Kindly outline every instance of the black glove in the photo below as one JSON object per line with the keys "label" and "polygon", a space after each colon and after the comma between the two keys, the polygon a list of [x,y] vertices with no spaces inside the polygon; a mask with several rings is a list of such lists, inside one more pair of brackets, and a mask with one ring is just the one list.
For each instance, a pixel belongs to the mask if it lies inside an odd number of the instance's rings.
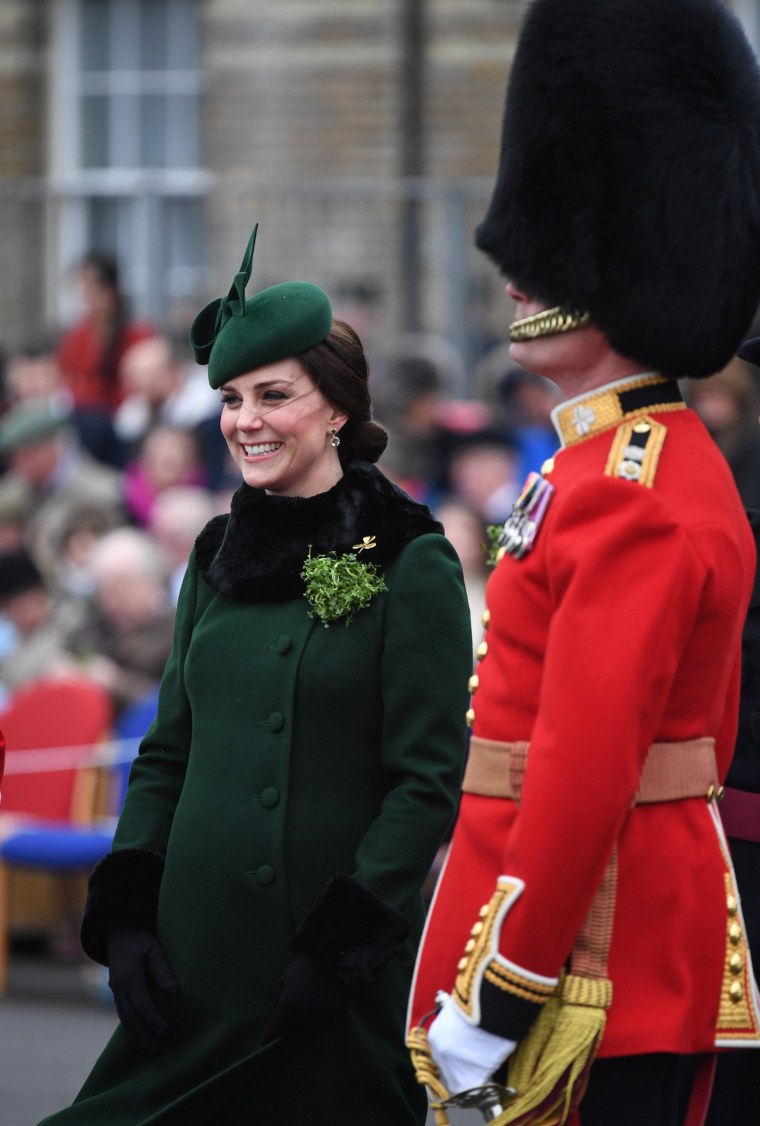
{"label": "black glove", "polygon": [[264,1041],[270,1041],[285,1033],[296,1030],[315,1027],[335,1017],[348,1003],[352,992],[349,986],[319,958],[305,951],[299,951],[286,968],[281,984],[282,990],[278,1006],[265,1032]]}
{"label": "black glove", "polygon": [[154,1054],[160,1051],[169,1032],[169,1026],[154,1004],[149,987],[150,981],[166,993],[178,993],[179,986],[169,968],[155,935],[146,929],[122,928],[111,932],[107,941],[109,976],[108,984],[112,991],[118,1015],[122,1023],[146,1053]]}

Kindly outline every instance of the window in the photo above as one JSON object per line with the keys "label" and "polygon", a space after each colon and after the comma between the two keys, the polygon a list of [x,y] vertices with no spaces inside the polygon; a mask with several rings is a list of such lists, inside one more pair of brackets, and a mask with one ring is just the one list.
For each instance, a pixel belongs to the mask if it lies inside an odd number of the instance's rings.
{"label": "window", "polygon": [[[83,253],[92,248],[116,254],[127,291],[137,314],[165,318],[173,306],[203,292],[203,200],[209,181],[201,166],[200,123],[200,0],[61,0],[53,6],[52,142],[51,165],[59,277]],[[65,289],[55,302],[58,319],[66,319]]]}
{"label": "window", "polygon": [[83,168],[197,168],[199,164],[198,103],[200,90],[197,0],[82,0],[79,27],[79,112],[81,116],[79,164]]}

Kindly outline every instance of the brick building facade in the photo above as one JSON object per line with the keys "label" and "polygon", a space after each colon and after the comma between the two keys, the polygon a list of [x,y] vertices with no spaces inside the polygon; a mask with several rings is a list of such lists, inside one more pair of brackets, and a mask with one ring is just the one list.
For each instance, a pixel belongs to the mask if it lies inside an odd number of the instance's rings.
{"label": "brick building facade", "polygon": [[[178,303],[188,308],[226,288],[253,221],[261,222],[253,286],[290,276],[307,277],[339,292],[339,300],[373,300],[376,329],[383,337],[408,327],[446,333],[453,302],[466,294],[473,275],[489,269],[471,250],[471,229],[482,212],[495,167],[504,83],[524,0],[422,0],[416,5],[397,0],[200,0],[197,10],[200,145],[194,186],[187,196],[195,208],[189,229],[199,245],[195,261],[174,272],[182,281],[173,284],[166,259],[140,270],[140,245],[155,239],[124,236],[125,219],[108,249],[119,252],[132,299],[139,311],[169,314]],[[119,198],[138,206],[141,193],[158,193],[163,205],[167,169],[119,168],[117,159],[97,182],[72,170],[75,105],[61,109],[76,93],[70,44],[93,14],[86,0],[4,0],[0,15],[0,332],[6,350],[66,320],[66,269],[88,246],[83,207]],[[415,5],[424,17],[415,73],[422,87],[419,119],[406,110],[404,17]],[[407,298],[410,270],[418,270],[419,313],[410,322]],[[410,208],[418,244],[412,257],[408,243]],[[143,0],[143,7],[172,6],[177,0]],[[124,0],[99,0],[114,11]],[[159,210],[155,240],[163,233]],[[151,293],[139,280],[150,276]]]}
{"label": "brick building facade", "polygon": [[[472,230],[483,213],[493,181],[505,83],[525,0],[153,0],[2,0],[0,27],[0,349],[10,350],[46,329],[55,331],[72,312],[66,269],[88,248],[111,250],[118,255],[135,310],[179,323],[199,304],[227,288],[253,222],[261,222],[252,287],[295,276],[319,282],[361,318],[374,343],[413,329],[443,335],[461,359],[463,391],[472,365],[490,341],[501,338],[507,317],[501,280],[472,245]],[[758,0],[735,0],[741,18],[757,22]],[[139,111],[119,117],[130,98]]]}

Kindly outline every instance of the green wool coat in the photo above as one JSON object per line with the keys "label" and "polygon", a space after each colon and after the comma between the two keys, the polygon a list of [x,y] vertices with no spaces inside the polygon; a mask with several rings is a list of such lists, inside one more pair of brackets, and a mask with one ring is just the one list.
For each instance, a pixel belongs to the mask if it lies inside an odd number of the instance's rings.
{"label": "green wool coat", "polygon": [[[115,840],[115,851],[148,850],[166,859],[157,902],[156,932],[181,989],[176,996],[157,995],[172,1030],[161,1055],[145,1056],[119,1026],[72,1107],[45,1120],[46,1126],[129,1126],[307,1122],[312,1126],[400,1126],[424,1123],[427,1100],[415,1081],[404,1041],[405,1010],[424,912],[420,889],[454,815],[465,749],[465,716],[471,657],[469,613],[458,558],[443,534],[425,532],[406,542],[382,570],[388,589],[352,618],[325,626],[311,616],[304,594],[268,601],[242,601],[214,589],[201,575],[195,554],[190,561],[177,612],[174,647],[162,683],[157,717],[140,748]],[[293,933],[313,909],[331,876],[347,874],[409,922],[409,935],[372,984],[357,989],[342,1014],[314,1030],[294,1032],[262,1047],[262,1033],[276,1006],[281,975],[293,954]],[[354,512],[337,539],[340,550],[350,549],[352,537],[376,532]]]}

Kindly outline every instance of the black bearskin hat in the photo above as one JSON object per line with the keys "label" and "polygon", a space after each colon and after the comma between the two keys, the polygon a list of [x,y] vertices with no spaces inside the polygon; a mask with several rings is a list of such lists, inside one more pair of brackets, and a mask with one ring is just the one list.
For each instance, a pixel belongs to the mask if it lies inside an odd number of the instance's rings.
{"label": "black bearskin hat", "polygon": [[499,169],[491,205],[476,233],[476,243],[525,293],[549,306],[568,305],[587,312],[617,352],[670,376],[707,377],[727,364],[748,329],[760,300],[760,69],[739,22],[721,0],[534,0],[524,23],[508,85]]}

